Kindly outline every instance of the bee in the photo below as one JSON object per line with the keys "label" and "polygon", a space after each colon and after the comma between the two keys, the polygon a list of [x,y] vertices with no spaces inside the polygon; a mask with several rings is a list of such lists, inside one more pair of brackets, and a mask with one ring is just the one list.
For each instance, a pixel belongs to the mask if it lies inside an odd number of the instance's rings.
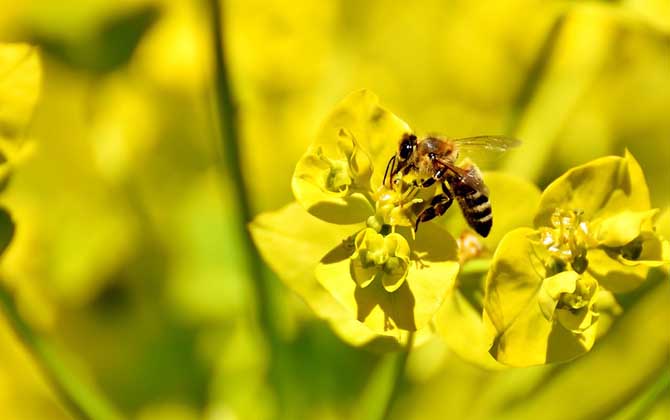
{"label": "bee", "polygon": [[384,177],[384,185],[390,173],[390,183],[397,182],[398,176],[414,188],[427,188],[438,182],[441,191],[432,198],[430,205],[418,214],[414,230],[417,231],[420,223],[428,221],[445,213],[451,205],[455,197],[461,208],[464,217],[470,227],[483,237],[487,237],[492,227],[493,219],[488,190],[477,167],[469,161],[459,162],[461,151],[469,151],[472,155],[479,151],[490,153],[500,153],[520,144],[518,140],[502,136],[482,136],[454,139],[430,136],[419,140],[415,134],[405,134],[401,140],[396,154],[389,159]]}

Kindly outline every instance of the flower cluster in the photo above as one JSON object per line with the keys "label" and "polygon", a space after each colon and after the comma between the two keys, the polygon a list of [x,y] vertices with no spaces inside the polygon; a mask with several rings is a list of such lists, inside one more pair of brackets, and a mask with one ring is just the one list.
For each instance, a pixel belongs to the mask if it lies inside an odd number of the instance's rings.
{"label": "flower cluster", "polygon": [[[375,340],[394,344],[405,343],[410,333],[423,330],[430,334],[430,322],[454,284],[459,268],[456,242],[442,226],[428,223],[416,237],[411,228],[418,212],[435,191],[427,190],[408,199],[403,184],[383,185],[383,171],[390,157],[395,154],[400,139],[411,130],[407,124],[380,106],[376,97],[368,91],[359,91],[352,94],[340,103],[326,120],[314,141],[297,164],[292,182],[293,193],[299,206],[292,204],[277,212],[262,215],[251,224],[252,234],[263,256],[285,282],[306,300],[318,315],[330,320],[343,338],[354,344],[363,344]],[[300,277],[292,275],[296,269],[300,271]],[[291,270],[284,266],[290,260]]]}
{"label": "flower cluster", "polygon": [[[398,146],[398,140],[411,131],[407,124],[380,106],[372,93],[360,90],[343,100],[325,121],[316,138],[296,165],[291,187],[297,201],[276,212],[261,214],[249,227],[263,257],[284,282],[305,300],[318,316],[328,320],[340,336],[353,345],[403,345],[414,333],[416,346],[436,332],[447,341],[451,349],[468,360],[489,368],[530,365],[569,360],[589,350],[608,325],[603,319],[621,311],[614,294],[629,292],[646,280],[648,270],[668,261],[668,245],[653,230],[657,211],[652,209],[642,170],[632,156],[602,158],[568,171],[541,192],[534,184],[509,174],[487,172],[483,174],[495,212],[495,225],[486,239],[474,235],[456,209],[422,227],[416,235],[412,228],[417,216],[436,192],[429,187],[409,196],[403,178],[383,185],[383,170]],[[458,235],[458,243],[448,232]]]}
{"label": "flower cluster", "polygon": [[654,232],[653,223],[658,211],[650,208],[649,193],[640,167],[630,153],[622,157],[605,157],[572,169],[550,184],[543,193],[535,220],[536,229],[524,228],[508,232],[497,249],[486,282],[484,309],[484,320],[491,332],[491,354],[499,361],[509,365],[522,366],[568,360],[590,350],[595,340],[604,331],[599,326],[599,315],[617,302],[612,294],[630,292],[646,280],[649,268],[663,265],[667,258],[667,244]]}

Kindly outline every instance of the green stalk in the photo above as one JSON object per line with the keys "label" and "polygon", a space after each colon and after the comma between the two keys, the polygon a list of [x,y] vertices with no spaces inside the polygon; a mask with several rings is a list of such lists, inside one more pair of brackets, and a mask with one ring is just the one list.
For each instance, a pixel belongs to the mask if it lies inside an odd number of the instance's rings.
{"label": "green stalk", "polygon": [[246,227],[253,217],[250,202],[245,185],[241,164],[242,157],[239,145],[238,118],[225,60],[225,42],[222,24],[222,9],[218,0],[209,0],[213,39],[212,39],[215,56],[215,81],[216,109],[218,118],[223,156],[224,169],[232,181],[232,200],[237,206],[243,222],[240,226],[241,234],[241,244],[248,258],[250,275],[254,282],[260,321],[272,342],[276,337],[275,330],[271,315],[271,298],[263,273],[263,263]]}
{"label": "green stalk", "polygon": [[364,389],[355,412],[355,419],[359,420],[368,419],[376,419],[381,420],[389,418],[393,404],[404,381],[404,376],[408,359],[414,340],[414,333],[410,333],[404,351],[386,354],[378,363],[371,375],[369,380]]}
{"label": "green stalk", "polygon": [[18,311],[13,295],[4,284],[0,283],[0,305],[13,329],[33,356],[36,361],[51,383],[65,405],[74,416],[84,419],[97,420],[114,420],[123,418],[116,409],[90,384],[86,383],[78,377],[72,363],[66,362],[68,358],[63,350],[58,348],[51,342],[42,336],[35,333]]}
{"label": "green stalk", "polygon": [[[225,41],[223,26],[223,11],[220,0],[207,0],[209,7],[213,51],[215,60],[214,77],[215,104],[222,154],[223,171],[232,180],[230,184],[232,189],[231,200],[236,206],[242,222],[238,224],[239,228],[240,245],[247,258],[247,269],[253,284],[260,325],[268,343],[270,355],[270,375],[278,393],[282,390],[278,384],[281,380],[281,373],[278,368],[281,349],[278,330],[274,318],[273,301],[270,286],[264,273],[264,265],[246,227],[253,217],[251,206],[244,179],[241,163],[243,159],[240,146],[237,109],[226,64]],[[280,394],[280,403],[284,401]]]}
{"label": "green stalk", "polygon": [[463,276],[472,274],[485,273],[489,270],[492,260],[487,258],[485,259],[476,259],[468,261],[464,264],[461,267],[460,275]]}
{"label": "green stalk", "polygon": [[662,397],[670,392],[670,371],[666,370],[651,386],[648,390],[634,405],[630,419],[633,420],[643,420],[648,417],[649,413],[653,410],[654,406]]}

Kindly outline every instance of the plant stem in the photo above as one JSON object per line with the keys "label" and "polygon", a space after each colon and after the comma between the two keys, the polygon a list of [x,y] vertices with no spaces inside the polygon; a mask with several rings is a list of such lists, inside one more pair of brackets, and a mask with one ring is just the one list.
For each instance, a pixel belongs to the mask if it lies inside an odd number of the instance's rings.
{"label": "plant stem", "polygon": [[664,394],[668,394],[670,390],[670,371],[667,370],[659,377],[636,403],[630,418],[632,420],[642,420],[648,417],[649,413],[653,410],[654,406]]}
{"label": "plant stem", "polygon": [[391,392],[387,400],[384,412],[383,419],[388,419],[390,415],[392,406],[395,401],[402,384],[404,382],[404,378],[407,362],[410,352],[414,342],[414,332],[411,332],[407,340],[405,350],[398,355],[395,366],[395,373]]}
{"label": "plant stem", "polygon": [[491,259],[476,259],[468,261],[464,264],[463,264],[461,268],[460,275],[467,275],[471,274],[484,273],[488,271],[491,263]]}
{"label": "plant stem", "polygon": [[28,349],[59,395],[64,403],[73,415],[83,419],[98,420],[114,420],[122,418],[116,409],[90,384],[86,383],[80,379],[73,368],[71,363],[67,363],[64,351],[56,348],[55,344],[35,333],[18,311],[13,295],[4,284],[0,283],[0,305],[13,329]]}
{"label": "plant stem", "polygon": [[368,419],[387,419],[390,415],[392,406],[404,380],[404,375],[408,357],[414,340],[414,333],[410,333],[404,350],[400,352],[392,353],[387,354],[380,360],[372,373],[364,389],[355,412],[355,419],[359,420]]}
{"label": "plant stem", "polygon": [[223,148],[223,162],[227,173],[233,181],[231,186],[233,190],[234,201],[244,222],[240,227],[242,231],[241,243],[249,258],[249,271],[254,282],[258,308],[260,315],[260,321],[265,328],[267,334],[273,338],[275,331],[270,313],[270,296],[263,272],[263,266],[257,250],[245,225],[251,221],[253,216],[249,199],[246,189],[241,165],[242,159],[239,143],[238,122],[235,101],[234,101],[226,65],[224,47],[225,43],[222,25],[222,9],[218,0],[209,0],[215,58],[215,78],[216,106],[220,128],[221,143]]}
{"label": "plant stem", "polygon": [[[250,201],[245,185],[241,162],[243,161],[240,145],[237,110],[226,64],[225,39],[222,23],[223,19],[223,9],[220,0],[207,0],[209,4],[209,11],[211,19],[212,46],[214,50],[215,66],[215,102],[224,169],[226,174],[232,181],[230,185],[232,189],[232,201],[237,207],[238,212],[243,222],[238,224],[240,228],[240,245],[247,256],[247,266],[249,275],[253,283],[260,324],[269,346],[271,365],[270,374],[279,375],[277,367],[279,344],[279,335],[274,319],[273,302],[267,281],[263,269],[264,265],[246,227],[253,217]],[[280,378],[274,377],[275,385],[279,382]]]}

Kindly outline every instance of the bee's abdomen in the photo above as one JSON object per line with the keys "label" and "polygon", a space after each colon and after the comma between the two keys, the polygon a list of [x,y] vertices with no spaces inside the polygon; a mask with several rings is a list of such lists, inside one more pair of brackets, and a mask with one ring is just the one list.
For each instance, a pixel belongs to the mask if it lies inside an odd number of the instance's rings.
{"label": "bee's abdomen", "polygon": [[457,196],[465,218],[469,225],[479,234],[484,237],[488,235],[492,226],[492,209],[488,197],[479,191],[471,190],[466,193],[467,194]]}

